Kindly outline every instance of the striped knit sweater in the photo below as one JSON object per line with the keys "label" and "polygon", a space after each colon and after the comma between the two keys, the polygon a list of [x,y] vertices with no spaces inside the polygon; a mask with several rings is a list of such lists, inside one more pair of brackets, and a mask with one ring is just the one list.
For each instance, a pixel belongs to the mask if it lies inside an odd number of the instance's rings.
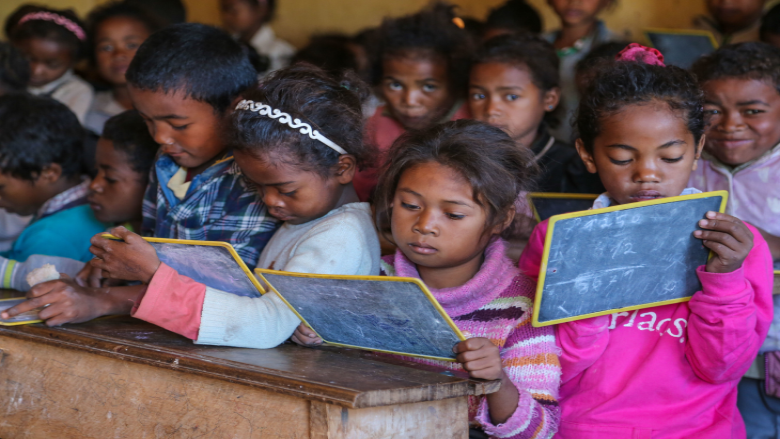
{"label": "striped knit sweater", "polygon": [[[519,272],[505,255],[505,241],[496,238],[486,249],[485,260],[479,272],[463,286],[431,291],[436,298],[466,337],[483,337],[489,339],[500,348],[505,372],[518,389],[519,395],[518,408],[504,424],[492,425],[486,397],[469,397],[469,421],[480,425],[489,436],[499,438],[551,438],[557,430],[559,415],[558,398],[561,370],[552,327],[535,328],[531,326],[532,307],[535,288],[535,282]],[[393,255],[384,257],[382,266],[384,275],[420,278],[416,266],[399,250]],[[404,357],[408,360],[463,371],[461,365],[456,363]]]}

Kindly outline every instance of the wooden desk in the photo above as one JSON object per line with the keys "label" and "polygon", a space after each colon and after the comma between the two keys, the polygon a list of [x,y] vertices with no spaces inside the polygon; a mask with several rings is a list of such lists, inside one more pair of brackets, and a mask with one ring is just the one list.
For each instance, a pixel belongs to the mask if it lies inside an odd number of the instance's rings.
{"label": "wooden desk", "polygon": [[476,381],[430,369],[410,368],[408,363],[361,351],[329,348],[309,349],[289,344],[268,350],[197,346],[187,339],[147,323],[125,316],[56,328],[39,325],[0,327],[0,438],[33,437],[76,438],[393,438],[467,438],[467,396],[497,391],[499,383]]}

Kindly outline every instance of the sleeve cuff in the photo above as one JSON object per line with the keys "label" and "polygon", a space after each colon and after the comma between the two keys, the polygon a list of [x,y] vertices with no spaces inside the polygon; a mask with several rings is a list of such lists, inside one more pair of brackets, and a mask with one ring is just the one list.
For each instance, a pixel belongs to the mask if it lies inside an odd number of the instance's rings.
{"label": "sleeve cuff", "polygon": [[747,280],[746,280],[743,267],[728,273],[711,273],[706,271],[706,266],[702,265],[697,268],[697,275],[702,285],[701,296],[712,302],[730,302],[736,297],[743,295],[750,290]]}
{"label": "sleeve cuff", "polygon": [[[505,422],[495,425],[491,422],[488,402],[486,397],[482,397],[477,412],[476,419],[490,437],[498,437],[502,438],[518,436],[525,431],[535,431],[539,428],[541,423],[550,421],[543,418],[545,414],[533,412],[537,410],[536,402],[527,390],[520,389],[517,384],[513,382],[519,393],[518,404],[514,412]],[[537,408],[542,412],[541,408]]]}

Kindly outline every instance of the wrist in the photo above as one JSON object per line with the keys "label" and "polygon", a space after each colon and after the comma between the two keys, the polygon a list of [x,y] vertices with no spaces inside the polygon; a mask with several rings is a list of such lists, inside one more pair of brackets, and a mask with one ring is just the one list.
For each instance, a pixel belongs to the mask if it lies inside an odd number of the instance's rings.
{"label": "wrist", "polygon": [[146,278],[140,280],[145,284],[150,284],[154,276],[159,268],[162,262],[158,259],[155,264],[153,269],[148,271],[145,274]]}

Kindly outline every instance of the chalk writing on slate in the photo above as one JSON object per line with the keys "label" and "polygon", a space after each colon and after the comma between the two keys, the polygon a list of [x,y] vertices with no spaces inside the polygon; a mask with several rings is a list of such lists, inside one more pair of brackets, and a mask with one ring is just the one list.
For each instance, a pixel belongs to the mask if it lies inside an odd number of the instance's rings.
{"label": "chalk writing on slate", "polygon": [[328,343],[357,347],[365,349],[444,359],[455,359],[451,348],[461,340],[446,317],[434,305],[415,282],[403,281],[376,280],[358,279],[341,279],[318,277],[299,277],[265,272],[261,274],[316,332]]}
{"label": "chalk writing on slate", "polygon": [[669,300],[690,298],[701,286],[695,271],[698,266],[705,265],[710,251],[692,233],[699,228],[698,223],[708,211],[719,211],[725,195],[721,191],[701,198],[690,198],[678,201],[631,208],[602,213],[596,210],[569,218],[553,217],[548,234],[549,253],[541,269],[544,275],[537,290],[537,306],[535,324],[541,325],[573,320],[579,317],[629,307],[639,307]]}
{"label": "chalk writing on slate", "polygon": [[257,288],[249,278],[250,274],[244,271],[241,266],[226,247],[194,244],[149,242],[155,249],[160,260],[174,269],[180,274],[188,277],[209,287],[241,296],[257,297],[261,295]]}
{"label": "chalk writing on slate", "polygon": [[673,65],[687,69],[700,57],[714,51],[717,46],[713,36],[709,32],[703,31],[692,31],[656,30],[646,30],[647,39],[649,39],[653,47],[659,50],[664,56],[664,62],[668,65]]}
{"label": "chalk writing on slate", "polygon": [[570,194],[542,194],[530,193],[528,198],[533,207],[537,221],[543,221],[555,215],[587,210],[592,207],[594,201],[598,195]]}

